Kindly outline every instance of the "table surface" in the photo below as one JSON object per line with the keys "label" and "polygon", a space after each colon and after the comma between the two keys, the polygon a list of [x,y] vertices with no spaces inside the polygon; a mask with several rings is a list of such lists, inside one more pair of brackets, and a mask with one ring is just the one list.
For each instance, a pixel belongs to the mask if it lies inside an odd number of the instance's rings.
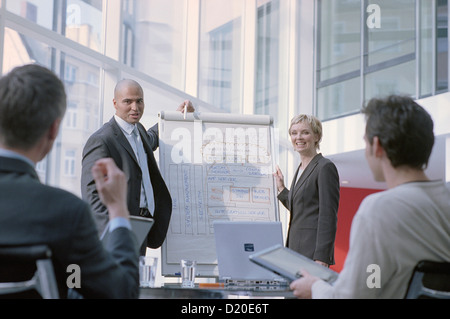
{"label": "table surface", "polygon": [[182,288],[180,284],[164,284],[164,286],[154,288],[140,287],[140,299],[226,299],[243,297],[246,298],[274,298],[272,299],[284,298],[289,299],[295,297],[288,286],[231,286],[212,288],[199,288],[198,284],[193,288]]}

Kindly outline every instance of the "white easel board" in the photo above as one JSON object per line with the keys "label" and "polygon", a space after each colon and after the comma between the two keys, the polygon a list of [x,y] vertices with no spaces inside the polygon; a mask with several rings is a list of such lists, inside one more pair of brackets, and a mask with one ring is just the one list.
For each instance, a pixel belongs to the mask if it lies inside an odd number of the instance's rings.
{"label": "white easel board", "polygon": [[197,261],[197,272],[200,277],[217,277],[218,273],[213,226],[214,221],[279,221],[277,191],[273,174],[276,161],[272,117],[262,115],[243,115],[208,113],[196,113],[184,115],[178,112],[162,112],[160,116],[159,130],[160,138],[160,169],[171,194],[173,203],[172,215],[166,240],[161,249],[162,276],[177,276],[180,271],[180,259],[192,259]]}

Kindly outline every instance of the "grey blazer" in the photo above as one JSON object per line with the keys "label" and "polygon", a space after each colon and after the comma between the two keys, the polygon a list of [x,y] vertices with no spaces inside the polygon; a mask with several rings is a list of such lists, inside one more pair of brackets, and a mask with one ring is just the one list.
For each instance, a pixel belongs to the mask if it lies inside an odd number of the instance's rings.
{"label": "grey blazer", "polygon": [[337,216],[340,194],[340,188],[338,172],[334,164],[329,160],[319,154],[314,157],[301,176],[298,182],[296,183],[299,168],[295,174],[290,191],[285,188],[277,197],[290,212],[290,218],[288,236],[286,246],[314,260],[318,260],[331,265],[335,264],[334,255],[334,246],[337,227]]}
{"label": "grey blazer", "polygon": [[[82,198],[90,204],[93,210],[99,233],[102,233],[108,221],[108,213],[106,208],[100,200],[95,186],[95,182],[91,173],[91,169],[97,160],[105,157],[114,159],[115,163],[127,175],[128,185],[127,204],[131,215],[139,216],[140,206],[140,194],[142,178],[142,173],[136,157],[130,144],[117,123],[113,118],[90,137],[86,143],[83,152],[82,167],[81,188]],[[154,248],[160,247],[164,241],[166,236],[172,212],[172,200],[167,187],[161,175],[154,156],[153,152],[159,145],[157,125],[146,132],[145,128],[138,122],[138,127],[143,143],[147,155],[150,177],[154,192],[155,206],[154,218],[155,222],[147,238],[147,247]]]}
{"label": "grey blazer", "polygon": [[47,244],[52,251],[52,259],[61,299],[67,297],[67,278],[72,273],[67,273],[67,266],[76,264],[80,267],[81,288],[76,290],[86,298],[138,298],[139,292],[138,253],[135,248],[136,239],[132,232],[125,228],[118,228],[111,233],[111,237],[106,251],[100,242],[90,208],[86,203],[76,196],[66,191],[41,184],[34,168],[22,160],[0,157],[0,245]]}

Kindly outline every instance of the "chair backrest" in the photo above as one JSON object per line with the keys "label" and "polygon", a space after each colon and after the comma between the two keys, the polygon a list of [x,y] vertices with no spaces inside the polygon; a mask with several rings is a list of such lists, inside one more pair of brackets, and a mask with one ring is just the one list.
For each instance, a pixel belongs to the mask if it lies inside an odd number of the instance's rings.
{"label": "chair backrest", "polygon": [[450,263],[444,262],[420,261],[416,266],[412,275],[407,292],[405,296],[406,299],[450,299]]}
{"label": "chair backrest", "polygon": [[44,245],[35,245],[31,246],[0,246],[0,298],[31,298],[58,299],[59,295],[51,257],[52,253],[48,246]]}

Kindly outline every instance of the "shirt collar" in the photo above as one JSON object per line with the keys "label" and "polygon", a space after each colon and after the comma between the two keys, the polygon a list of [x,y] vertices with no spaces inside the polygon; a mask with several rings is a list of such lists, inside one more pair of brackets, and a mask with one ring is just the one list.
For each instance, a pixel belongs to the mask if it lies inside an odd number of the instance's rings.
{"label": "shirt collar", "polygon": [[20,154],[13,151],[8,150],[0,148],[0,156],[3,157],[21,160],[27,163],[32,167],[35,168],[35,163],[28,158]]}
{"label": "shirt collar", "polygon": [[131,135],[136,126],[136,125],[131,124],[123,120],[123,119],[116,115],[114,115],[114,117],[117,123],[122,130],[124,132],[129,135]]}

